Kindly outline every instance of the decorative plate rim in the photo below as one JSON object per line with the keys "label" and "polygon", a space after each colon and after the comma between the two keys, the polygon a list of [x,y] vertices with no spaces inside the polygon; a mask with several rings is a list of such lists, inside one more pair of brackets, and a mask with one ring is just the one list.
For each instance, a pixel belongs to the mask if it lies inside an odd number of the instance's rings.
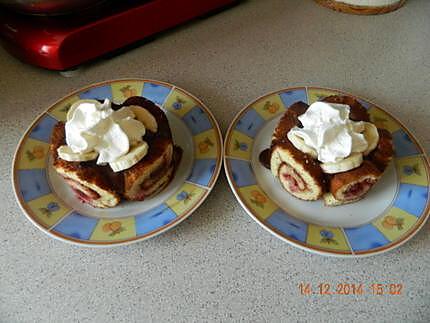
{"label": "decorative plate rim", "polygon": [[[330,250],[317,247],[304,242],[294,240],[281,233],[274,226],[259,219],[250,208],[247,207],[238,191],[229,166],[228,159],[242,160],[239,158],[235,158],[228,155],[228,149],[233,130],[241,116],[250,109],[252,109],[252,105],[264,98],[289,91],[305,89],[307,98],[309,98],[308,89],[330,91],[336,92],[356,98],[364,100],[385,113],[401,126],[401,127],[411,139],[420,152],[419,156],[423,157],[427,171],[427,178],[430,183],[430,159],[421,145],[414,135],[399,119],[376,103],[362,96],[358,96],[345,91],[328,87],[306,85],[300,86],[295,86],[287,87],[265,93],[250,101],[236,114],[229,125],[225,135],[224,142],[223,158],[224,170],[231,190],[239,203],[248,215],[264,229],[276,237],[293,246],[305,251],[325,256],[344,258],[362,258],[381,254],[399,247],[407,242],[421,230],[430,216],[430,189],[427,194],[426,206],[421,215],[413,226],[402,236],[398,239],[394,240],[383,246],[371,250],[359,251],[353,251],[351,247],[349,252],[337,250]],[[273,118],[265,120],[265,123],[273,119]],[[426,186],[429,188],[430,184]]]}
{"label": "decorative plate rim", "polygon": [[[27,219],[40,230],[52,238],[74,245],[91,248],[109,248],[123,246],[146,240],[157,236],[173,228],[189,217],[204,202],[211,192],[214,187],[221,172],[223,158],[224,143],[221,131],[218,122],[211,111],[199,98],[182,88],[168,82],[144,78],[121,78],[107,80],[90,84],[68,93],[51,104],[32,121],[23,134],[20,139],[15,150],[11,170],[11,180],[14,193],[17,203]],[[74,211],[73,207],[62,218],[53,225],[46,228],[35,219],[31,215],[25,206],[27,205],[18,189],[19,187],[17,176],[18,164],[18,157],[24,142],[28,138],[30,133],[40,120],[54,108],[58,104],[75,95],[97,87],[108,85],[121,82],[136,82],[157,84],[171,88],[165,99],[166,102],[171,93],[176,89],[187,95],[198,103],[200,108],[202,108],[210,119],[212,127],[215,133],[218,147],[217,154],[215,158],[216,166],[213,172],[212,178],[205,188],[204,192],[191,208],[167,224],[145,234],[121,240],[87,241],[77,239],[51,230],[60,222]],[[200,187],[201,185],[193,183],[193,185]],[[62,201],[61,197],[57,197]],[[48,157],[45,161],[46,164]]]}

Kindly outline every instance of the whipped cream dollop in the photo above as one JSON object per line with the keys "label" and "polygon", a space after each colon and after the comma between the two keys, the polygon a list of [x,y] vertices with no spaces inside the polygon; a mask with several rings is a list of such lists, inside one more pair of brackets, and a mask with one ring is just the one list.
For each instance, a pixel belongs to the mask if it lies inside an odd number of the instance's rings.
{"label": "whipped cream dollop", "polygon": [[[294,135],[302,139],[307,147],[309,147],[316,152],[318,160],[323,163],[335,163],[344,159],[354,153],[360,153],[365,152],[369,145],[363,133],[365,122],[355,122],[349,119],[350,109],[349,105],[321,102],[315,102],[309,106],[306,112],[298,117],[304,128],[294,127],[289,131],[288,136]],[[295,146],[299,149],[302,147]]]}
{"label": "whipped cream dollop", "polygon": [[103,103],[93,100],[82,100],[75,103],[68,112],[65,127],[67,145],[73,153],[80,154],[90,153],[94,151],[98,153],[97,164],[102,165],[113,162],[117,160],[128,153],[131,146],[143,141],[142,137],[145,135],[145,126],[138,120],[136,120],[133,111],[128,107],[123,107],[115,112],[111,107],[111,103],[107,98]]}

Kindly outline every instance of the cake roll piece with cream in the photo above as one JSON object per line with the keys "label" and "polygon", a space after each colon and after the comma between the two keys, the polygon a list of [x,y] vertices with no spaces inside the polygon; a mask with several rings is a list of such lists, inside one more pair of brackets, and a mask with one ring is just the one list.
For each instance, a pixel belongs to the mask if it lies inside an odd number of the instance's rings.
{"label": "cake roll piece with cream", "polygon": [[297,102],[288,108],[280,120],[273,133],[270,154],[270,168],[273,175],[278,178],[283,188],[294,196],[304,200],[316,200],[323,196],[326,205],[331,206],[340,205],[357,201],[363,197],[379,179],[392,157],[393,153],[391,134],[385,130],[377,129],[375,125],[371,123],[368,112],[354,97],[335,95],[314,103],[310,106],[302,102]]}
{"label": "cake roll piece with cream", "polygon": [[117,184],[122,187],[122,176],[113,172],[108,165],[104,166],[97,165],[95,161],[69,161],[59,158],[58,149],[65,144],[65,127],[64,123],[60,122],[54,128],[51,137],[51,142],[50,149],[53,162],[53,166],[57,173],[63,177],[65,181],[70,187],[79,200],[98,208],[108,208],[116,206],[120,202],[121,197],[113,183]]}
{"label": "cake roll piece with cream", "polygon": [[363,164],[358,168],[348,172],[336,174],[329,181],[331,191],[323,195],[325,205],[330,206],[336,206],[354,202],[363,198],[382,175],[392,158],[394,153],[391,133],[384,129],[378,129],[379,139],[376,147],[364,160]]}
{"label": "cake roll piece with cream", "polygon": [[292,128],[300,125],[299,116],[306,112],[308,105],[302,102],[296,102],[288,108],[280,120],[272,136],[270,167],[273,176],[277,177],[284,189],[296,197],[305,200],[316,200],[320,198],[324,190],[324,174],[313,156],[299,150],[292,144],[288,138],[288,133]]}
{"label": "cake roll piece with cream", "polygon": [[143,97],[131,97],[120,105],[112,103],[107,100],[103,103],[93,100],[81,100],[74,103],[67,114],[67,122],[57,124],[51,137],[51,154],[54,168],[65,180],[80,200],[95,207],[104,208],[115,207],[122,199],[131,200],[143,200],[155,194],[164,188],[172,179],[179,163],[182,152],[180,148],[174,145],[173,139],[167,118],[161,108]]}

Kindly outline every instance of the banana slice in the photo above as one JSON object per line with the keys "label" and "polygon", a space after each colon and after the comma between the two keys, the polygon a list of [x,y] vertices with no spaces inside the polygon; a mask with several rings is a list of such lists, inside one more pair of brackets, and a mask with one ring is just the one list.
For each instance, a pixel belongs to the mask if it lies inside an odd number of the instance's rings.
{"label": "banana slice", "polygon": [[88,161],[96,159],[98,155],[98,153],[94,151],[83,153],[74,153],[70,147],[66,145],[61,145],[57,150],[58,156],[62,159],[64,160],[73,162]]}
{"label": "banana slice", "polygon": [[290,141],[295,147],[296,148],[304,153],[309,154],[311,157],[316,158],[318,157],[316,150],[306,144],[302,138],[291,132],[288,132],[287,136]]}
{"label": "banana slice", "polygon": [[363,153],[366,157],[371,151],[375,149],[379,141],[379,134],[377,129],[375,125],[371,123],[367,122],[365,122],[365,128],[363,133],[364,137],[368,143],[368,147]]}
{"label": "banana slice", "polygon": [[114,172],[118,172],[127,169],[131,167],[137,163],[147,154],[149,146],[145,141],[139,143],[135,146],[130,148],[129,152],[125,155],[120,157],[116,160],[113,162],[108,163]]}
{"label": "banana slice", "polygon": [[359,121],[357,122],[353,122],[351,125],[352,130],[355,132],[362,133],[365,129],[365,123],[367,122]]}
{"label": "banana slice", "polygon": [[143,123],[144,126],[150,131],[155,133],[158,129],[158,125],[156,120],[154,116],[146,109],[140,106],[134,105],[130,105],[132,106],[129,106],[135,115],[136,119]]}
{"label": "banana slice", "polygon": [[343,172],[359,167],[363,161],[363,157],[362,153],[352,153],[350,156],[338,162],[334,163],[330,162],[326,163],[321,163],[321,167],[323,171],[323,172],[331,174],[336,173]]}
{"label": "banana slice", "polygon": [[115,121],[117,121],[129,118],[133,119],[135,116],[134,112],[131,110],[129,106],[125,106],[117,110],[112,113],[112,116]]}
{"label": "banana slice", "polygon": [[66,116],[66,121],[68,121],[72,119],[74,112],[78,106],[84,103],[88,103],[93,104],[97,106],[100,106],[101,104],[99,101],[91,99],[82,99],[84,100],[79,100],[74,102],[69,109]]}

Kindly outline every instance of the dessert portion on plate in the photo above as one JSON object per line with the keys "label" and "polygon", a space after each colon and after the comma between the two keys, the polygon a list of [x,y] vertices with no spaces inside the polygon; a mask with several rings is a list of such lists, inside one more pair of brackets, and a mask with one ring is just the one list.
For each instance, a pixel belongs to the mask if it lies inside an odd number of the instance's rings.
{"label": "dessert portion on plate", "polygon": [[386,129],[379,129],[371,122],[366,109],[354,97],[334,95],[314,103],[309,106],[302,102],[297,102],[291,105],[283,115],[274,131],[272,138],[271,148],[262,152],[259,158],[262,162],[280,182],[283,188],[299,199],[312,201],[323,198],[326,206],[335,206],[354,202],[362,199],[381,177],[393,156],[393,146],[391,134]]}
{"label": "dessert portion on plate", "polygon": [[50,152],[52,157],[54,169],[65,179],[80,200],[95,207],[104,208],[115,207],[122,199],[141,201],[161,191],[172,179],[180,161],[182,153],[181,148],[174,145],[168,121],[162,109],[152,102],[142,97],[135,96],[129,98],[120,105],[115,104],[107,100],[103,102],[95,100],[80,100],[74,103],[68,110],[66,123],[59,122],[54,128],[51,138]]}

